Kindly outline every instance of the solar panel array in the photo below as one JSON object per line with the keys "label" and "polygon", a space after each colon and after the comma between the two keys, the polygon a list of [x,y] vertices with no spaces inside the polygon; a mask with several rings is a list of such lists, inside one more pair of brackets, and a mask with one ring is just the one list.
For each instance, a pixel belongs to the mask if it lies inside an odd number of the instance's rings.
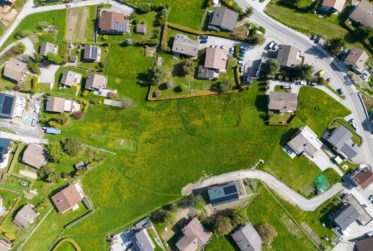
{"label": "solar panel array", "polygon": [[5,96],[4,99],[1,111],[2,114],[10,115],[12,109],[14,98],[9,96]]}
{"label": "solar panel array", "polygon": [[115,30],[124,31],[125,29],[125,24],[126,23],[122,22],[123,23],[119,22],[115,17],[113,21],[114,23],[114,28]]}
{"label": "solar panel array", "polygon": [[[222,196],[218,198],[212,199],[210,201],[213,206],[226,203],[232,201],[237,200],[239,199],[239,195],[235,184],[231,184],[231,185],[225,187],[217,188],[222,190]],[[223,194],[224,192],[224,196]]]}
{"label": "solar panel array", "polygon": [[92,58],[97,58],[98,56],[98,48],[96,47],[92,47],[92,51],[91,52]]}
{"label": "solar panel array", "polygon": [[225,195],[236,193],[237,193],[237,190],[235,185],[231,185],[223,188]]}

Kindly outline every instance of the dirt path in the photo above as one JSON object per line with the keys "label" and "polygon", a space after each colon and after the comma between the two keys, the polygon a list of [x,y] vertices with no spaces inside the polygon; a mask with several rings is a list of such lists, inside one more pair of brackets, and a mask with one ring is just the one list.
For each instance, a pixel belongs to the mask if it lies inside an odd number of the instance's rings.
{"label": "dirt path", "polygon": [[68,41],[77,42],[81,42],[86,41],[86,29],[88,18],[89,13],[89,9],[87,7],[83,7],[81,8],[72,8],[68,9],[67,21],[66,30],[66,40]]}

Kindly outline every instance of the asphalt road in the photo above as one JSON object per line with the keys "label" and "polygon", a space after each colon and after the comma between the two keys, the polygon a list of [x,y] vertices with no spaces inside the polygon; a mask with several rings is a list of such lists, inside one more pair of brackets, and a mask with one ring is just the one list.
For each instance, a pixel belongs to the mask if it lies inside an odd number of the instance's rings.
{"label": "asphalt road", "polygon": [[[336,89],[341,88],[344,92],[346,96],[346,105],[352,112],[354,118],[359,127],[357,131],[363,138],[363,143],[360,149],[365,157],[365,162],[373,166],[373,137],[372,133],[373,128],[366,115],[358,95],[359,95],[352,83],[345,77],[348,69],[344,64],[334,61],[325,50],[318,45],[314,44],[308,37],[287,27],[268,16],[260,9],[255,9],[255,6],[253,5],[254,10],[253,14],[250,18],[252,22],[262,26],[266,29],[266,36],[268,41],[275,40],[283,44],[293,45],[302,51],[306,59],[306,63],[312,64],[317,71],[323,69],[325,72],[324,76],[331,79],[331,86]],[[251,6],[249,0],[235,0],[240,7],[245,9]]]}

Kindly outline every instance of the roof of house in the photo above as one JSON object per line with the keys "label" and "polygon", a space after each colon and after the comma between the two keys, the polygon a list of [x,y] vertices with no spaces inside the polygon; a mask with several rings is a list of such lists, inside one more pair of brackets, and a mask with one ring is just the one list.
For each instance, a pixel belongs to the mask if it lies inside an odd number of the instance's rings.
{"label": "roof of house", "polygon": [[13,114],[15,103],[15,96],[2,93],[0,93],[0,117],[9,118],[11,118]]}
{"label": "roof of house", "polygon": [[207,243],[211,236],[211,233],[207,232],[197,218],[193,218],[182,230],[183,234],[184,234],[182,238],[177,242],[176,246],[177,246],[179,250],[184,251],[189,251],[193,250],[194,251],[200,249]]}
{"label": "roof of house", "polygon": [[137,248],[134,250],[145,251],[153,251],[155,248],[155,246],[148,233],[146,229],[143,229],[138,232],[132,237],[132,241],[134,245]]}
{"label": "roof of house", "polygon": [[373,183],[373,173],[371,169],[367,166],[366,167],[358,171],[352,178],[362,189],[364,189]]}
{"label": "roof of house", "polygon": [[93,73],[89,73],[87,79],[85,86],[86,89],[91,89],[89,90],[96,89],[102,89],[106,88],[107,84],[107,79],[105,76],[98,74]]}
{"label": "roof of house", "polygon": [[270,92],[268,109],[271,110],[279,111],[280,113],[289,112],[294,112],[297,110],[297,106],[298,102],[297,99],[298,95],[296,93],[280,92]]}
{"label": "roof of house", "polygon": [[372,251],[373,243],[373,236],[365,238],[364,239],[355,241],[355,250],[358,251]]}
{"label": "roof of house", "polygon": [[128,31],[129,25],[130,25],[128,20],[126,19],[125,18],[124,14],[111,11],[103,10],[99,19],[99,29],[102,31],[113,31],[121,33]]}
{"label": "roof of house", "polygon": [[80,187],[76,184],[71,184],[66,187],[52,196],[51,199],[56,208],[57,208],[58,212],[62,213],[72,208],[76,205],[83,200],[84,196],[83,195],[81,190],[80,192]]}
{"label": "roof of house", "polygon": [[362,0],[359,5],[355,7],[355,8],[350,15],[349,18],[363,25],[368,27],[373,28],[373,4],[366,0]]}
{"label": "roof of house", "polygon": [[80,83],[82,76],[81,74],[72,71],[66,70],[64,70],[60,83],[67,86],[71,86],[75,83]]}
{"label": "roof of house", "polygon": [[27,64],[22,62],[19,60],[15,58],[10,58],[5,65],[4,70],[4,76],[18,82],[22,80],[24,73],[27,69]]}
{"label": "roof of house", "polygon": [[228,54],[227,50],[220,48],[215,48],[209,47],[206,49],[206,53],[204,67],[207,68],[215,69],[220,70],[226,70],[228,61]]}
{"label": "roof of house", "polygon": [[38,214],[35,210],[33,205],[29,204],[24,205],[22,208],[16,215],[14,219],[14,222],[19,226],[25,228],[27,227],[34,222],[35,218],[39,215]]}
{"label": "roof of house", "polygon": [[144,23],[138,23],[136,26],[136,33],[138,33],[145,34],[146,32],[146,24]]}
{"label": "roof of house", "polygon": [[38,169],[46,163],[46,159],[45,154],[43,147],[37,144],[29,144],[23,154],[22,161],[22,162],[27,164],[33,167]]}
{"label": "roof of house", "polygon": [[360,215],[357,209],[351,205],[349,205],[344,207],[339,211],[337,212],[335,217],[334,220],[335,224],[336,224],[343,230],[347,229],[352,223],[358,219]]}
{"label": "roof of house", "polygon": [[45,56],[49,55],[47,54],[49,53],[56,54],[58,49],[58,46],[55,44],[47,42],[43,42],[41,45],[40,51],[40,55]]}
{"label": "roof of house", "polygon": [[12,243],[7,239],[6,238],[2,238],[1,240],[0,238],[0,251],[10,251],[12,247]]}
{"label": "roof of house", "polygon": [[226,184],[225,184],[212,187],[208,189],[208,195],[212,206],[216,206],[234,201],[238,200],[239,198],[239,189],[238,185],[234,182]]}
{"label": "roof of house", "polygon": [[200,79],[209,79],[207,80],[218,78],[219,74],[214,70],[212,69],[208,69],[203,66],[204,65],[199,65],[198,67],[197,74],[197,78]]}
{"label": "roof of house", "polygon": [[231,235],[233,239],[241,251],[261,251],[262,242],[261,238],[251,223],[246,223],[238,229]]}
{"label": "roof of house", "polygon": [[4,138],[0,138],[0,162],[1,164],[4,160],[4,154],[5,156],[8,152],[9,151],[10,139]]}
{"label": "roof of house", "polygon": [[239,15],[238,13],[227,8],[221,7],[217,7],[214,11],[212,18],[209,24],[220,28],[225,30],[232,31],[233,31],[238,20]]}
{"label": "roof of house", "polygon": [[47,97],[46,110],[48,112],[53,112],[60,113],[64,112],[65,103],[65,99],[63,98],[51,96],[49,96]]}
{"label": "roof of house", "polygon": [[345,62],[352,64],[355,67],[359,69],[363,69],[364,66],[369,57],[369,55],[363,50],[359,48],[353,48],[348,55],[345,60]]}
{"label": "roof of house", "polygon": [[181,34],[176,34],[175,38],[173,42],[172,51],[175,53],[177,53],[185,55],[194,57],[198,56],[199,45],[199,41],[197,40],[193,40],[186,36]]}
{"label": "roof of house", "polygon": [[313,156],[317,151],[321,149],[322,145],[322,143],[318,138],[318,136],[307,126],[303,126],[305,127],[300,128],[290,141],[286,144],[291,147],[295,153],[299,155],[300,154],[304,153],[304,152],[311,156]]}
{"label": "roof of house", "polygon": [[84,49],[84,54],[83,58],[86,60],[97,60],[99,58],[100,48],[98,46],[90,45],[86,45]]}
{"label": "roof of house", "polygon": [[336,128],[335,128],[332,132],[324,137],[336,150],[338,153],[349,158],[353,158],[357,155],[357,151],[351,139],[352,135],[352,133],[344,126],[340,126]]}
{"label": "roof of house", "polygon": [[293,46],[289,45],[280,45],[277,53],[277,57],[276,57],[279,63],[282,67],[292,67],[296,65],[298,65],[302,63],[302,59],[300,57],[300,50],[297,48]]}
{"label": "roof of house", "polygon": [[332,8],[339,12],[342,12],[346,2],[346,0],[323,0],[322,2],[322,6],[325,7]]}

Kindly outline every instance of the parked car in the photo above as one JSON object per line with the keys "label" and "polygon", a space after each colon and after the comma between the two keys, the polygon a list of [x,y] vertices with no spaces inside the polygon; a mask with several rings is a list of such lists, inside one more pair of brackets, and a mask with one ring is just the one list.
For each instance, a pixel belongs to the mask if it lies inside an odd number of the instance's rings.
{"label": "parked car", "polygon": [[272,49],[275,44],[275,43],[276,42],[272,41],[268,44],[267,48],[270,49]]}
{"label": "parked car", "polygon": [[243,64],[243,61],[242,60],[238,60],[238,64],[241,65]]}
{"label": "parked car", "polygon": [[[368,237],[372,237],[373,235],[373,231],[370,231],[366,233],[367,238]],[[373,202],[372,201],[372,203],[373,203]]]}
{"label": "parked car", "polygon": [[245,66],[243,65],[239,67],[239,72],[241,73],[245,71]]}
{"label": "parked car", "polygon": [[24,181],[20,181],[19,184],[22,186],[26,187],[27,185],[28,184]]}
{"label": "parked car", "polygon": [[344,96],[344,93],[342,89],[340,88],[339,88],[335,91],[337,91],[339,95]]}
{"label": "parked car", "polygon": [[307,81],[306,84],[310,86],[317,86],[317,84],[311,81]]}
{"label": "parked car", "polygon": [[314,40],[314,41],[317,45],[319,43],[321,38],[320,37],[316,35],[315,39]]}
{"label": "parked car", "polygon": [[208,38],[208,36],[204,35],[199,36],[199,39],[202,40],[207,40]]}
{"label": "parked car", "polygon": [[231,54],[234,54],[235,48],[233,47],[232,46],[229,50],[230,55]]}
{"label": "parked car", "polygon": [[358,127],[357,128],[357,124],[356,124],[354,119],[353,118],[349,120],[348,122],[356,131]]}
{"label": "parked car", "polygon": [[295,85],[306,85],[306,81],[295,81]]}
{"label": "parked car", "polygon": [[206,44],[207,42],[207,40],[202,39],[201,41],[200,39],[200,44]]}
{"label": "parked car", "polygon": [[312,40],[314,40],[316,37],[315,33],[314,35],[313,33],[310,38]]}
{"label": "parked car", "polygon": [[373,205],[373,194],[371,195],[370,195],[368,199],[369,199],[369,200]]}
{"label": "parked car", "polygon": [[31,126],[34,126],[32,127],[36,126],[37,119],[35,118],[33,118],[31,124]]}

